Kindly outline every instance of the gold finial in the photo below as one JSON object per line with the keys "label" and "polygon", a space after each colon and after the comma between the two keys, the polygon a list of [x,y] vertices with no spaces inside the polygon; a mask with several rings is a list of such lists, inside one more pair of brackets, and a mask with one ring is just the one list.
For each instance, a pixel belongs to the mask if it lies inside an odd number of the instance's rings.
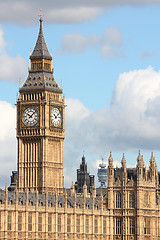
{"label": "gold finial", "polygon": [[60,81],[61,85],[61,89],[63,89],[63,80]]}
{"label": "gold finial", "polygon": [[42,22],[43,13],[42,12],[42,8],[40,8],[40,12],[39,17],[40,15],[40,19]]}
{"label": "gold finial", "polygon": [[21,78],[19,78],[19,90],[21,87]]}
{"label": "gold finial", "polygon": [[83,148],[83,156],[85,152],[85,148]]}

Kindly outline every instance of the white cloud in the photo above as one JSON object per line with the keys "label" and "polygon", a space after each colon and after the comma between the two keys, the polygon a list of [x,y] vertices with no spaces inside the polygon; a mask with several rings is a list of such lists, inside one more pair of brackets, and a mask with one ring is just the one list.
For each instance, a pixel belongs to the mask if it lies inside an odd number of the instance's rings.
{"label": "white cloud", "polygon": [[88,46],[93,46],[97,45],[99,41],[99,37],[95,35],[87,36],[83,36],[78,33],[73,33],[71,34],[66,34],[62,37],[61,42],[61,46],[59,52],[62,54],[68,52],[73,53],[71,52],[79,53],[83,53]]}
{"label": "white cloud", "polygon": [[92,34],[88,36],[82,35],[78,33],[65,34],[62,38],[61,41],[61,45],[59,51],[60,54],[71,53],[83,53],[88,47],[99,48],[102,57],[113,56],[118,57],[122,57],[123,55],[121,48],[122,44],[122,39],[121,32],[116,28],[111,27],[106,29],[105,30],[101,35]]}
{"label": "white cloud", "polygon": [[0,54],[1,52],[4,48],[6,44],[4,40],[4,33],[2,29],[0,29]]}
{"label": "white cloud", "polygon": [[[109,109],[105,108],[94,112],[88,109],[79,101],[72,99],[67,100],[68,107],[66,110],[66,131],[65,150],[69,147],[70,151],[65,159],[67,162],[67,169],[73,163],[85,145],[87,151],[87,156],[93,155],[93,159],[88,161],[94,161],[94,166],[98,155],[99,156],[107,156],[111,148],[113,151],[121,151],[121,152],[137,150],[140,147],[146,150],[152,151],[152,149],[159,150],[160,134],[160,77],[160,71],[156,71],[150,66],[146,69],[136,70],[124,73],[120,75],[114,89],[111,104]],[[81,119],[80,117],[83,112],[87,112]],[[74,158],[71,157],[73,153]]]}
{"label": "white cloud", "polygon": [[4,80],[11,81],[18,81],[19,78],[24,77],[27,70],[27,65],[25,60],[19,55],[18,55],[14,57],[9,56],[5,49],[6,43],[4,39],[4,33],[2,29],[0,29],[0,81],[6,81]]}
{"label": "white cloud", "polygon": [[37,12],[40,7],[43,9],[45,16],[46,20],[50,22],[63,23],[78,23],[84,21],[92,20],[94,19],[108,9],[112,7],[123,6],[127,5],[138,6],[153,4],[159,4],[160,0],[126,0],[122,1],[118,0],[104,0],[98,1],[100,0],[83,0],[79,1],[71,0],[60,0],[62,1],[56,0],[52,1],[48,0],[43,1],[43,0],[36,1],[26,0],[16,0],[12,1],[8,0],[0,0],[0,22],[12,22],[19,24],[33,24],[33,23],[37,17]]}
{"label": "white cloud", "polygon": [[72,7],[68,8],[56,9],[48,10],[47,14],[46,12],[46,17],[48,21],[59,23],[79,23],[84,21],[91,20],[95,19],[102,11],[103,10],[98,7],[92,7],[81,6],[77,7]]}
{"label": "white cloud", "polygon": [[12,107],[11,104],[4,101],[0,101],[0,111],[1,115],[0,120],[0,141],[3,141],[7,139],[11,139],[15,137],[15,118],[16,120],[15,112],[15,108]]}
{"label": "white cloud", "polygon": [[16,169],[16,165],[17,161],[16,156],[16,129],[15,131],[16,123],[16,110],[11,104],[4,101],[0,101],[0,111],[1,115],[0,120],[0,161],[1,165],[0,172],[0,186],[4,185],[7,178],[9,181],[10,174],[11,176],[11,171]]}

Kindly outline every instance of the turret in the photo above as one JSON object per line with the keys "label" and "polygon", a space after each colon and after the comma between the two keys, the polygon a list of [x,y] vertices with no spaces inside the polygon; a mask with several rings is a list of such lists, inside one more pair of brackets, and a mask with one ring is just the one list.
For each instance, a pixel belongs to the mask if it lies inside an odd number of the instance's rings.
{"label": "turret", "polygon": [[71,193],[71,195],[74,195],[75,191],[75,186],[74,188],[73,181],[70,189]]}
{"label": "turret", "polygon": [[90,175],[87,170],[87,163],[86,163],[84,155],[82,157],[82,161],[80,165],[80,167],[81,168],[77,169],[77,181],[75,183],[75,188],[76,192],[81,193],[83,192],[83,188],[84,182],[86,182],[87,190],[87,191],[91,193],[92,186],[94,185],[94,175]]}
{"label": "turret", "polygon": [[113,194],[114,178],[114,172],[113,159],[111,151],[108,159],[108,209],[112,210],[113,208],[113,200],[114,202]]}
{"label": "turret", "polygon": [[86,198],[87,196],[87,187],[86,182],[85,180],[83,187],[83,194]]}
{"label": "turret", "polygon": [[113,185],[114,177],[114,172],[113,159],[112,154],[110,151],[110,155],[108,159],[108,186],[112,186]]}
{"label": "turret", "polygon": [[143,156],[141,156],[140,151],[139,149],[139,153],[137,159],[137,181],[139,181],[143,179],[143,173],[144,165]]}
{"label": "turret", "polygon": [[123,156],[121,162],[121,167],[123,171],[123,182],[126,182],[127,178],[127,174],[126,165],[126,160],[123,152]]}
{"label": "turret", "polygon": [[92,197],[95,198],[96,198],[96,188],[95,183],[92,187]]}
{"label": "turret", "polygon": [[150,168],[149,166],[150,170],[150,177],[151,181],[155,181],[156,179],[156,173],[157,167],[156,166],[155,157],[153,156],[153,152],[151,153],[150,164]]}

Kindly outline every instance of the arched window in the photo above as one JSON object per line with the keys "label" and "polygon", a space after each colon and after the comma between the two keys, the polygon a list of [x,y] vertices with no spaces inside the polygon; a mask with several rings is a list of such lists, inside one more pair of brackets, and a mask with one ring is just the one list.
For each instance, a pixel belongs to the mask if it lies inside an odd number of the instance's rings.
{"label": "arched window", "polygon": [[121,194],[122,193],[118,192],[116,194],[116,208],[121,208]]}
{"label": "arched window", "polygon": [[135,208],[135,196],[133,192],[132,191],[129,195],[129,208]]}

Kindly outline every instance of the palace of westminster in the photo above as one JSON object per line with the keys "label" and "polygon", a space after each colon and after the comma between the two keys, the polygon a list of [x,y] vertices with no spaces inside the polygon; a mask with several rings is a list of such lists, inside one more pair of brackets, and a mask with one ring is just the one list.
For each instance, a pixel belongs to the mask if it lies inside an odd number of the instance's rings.
{"label": "palace of westminster", "polygon": [[62,90],[57,84],[53,75],[52,64],[52,57],[48,50],[43,34],[42,23],[42,16],[40,16],[40,25],[39,32],[36,44],[30,58],[30,63],[28,77],[20,89],[17,99],[17,132],[18,150],[17,171],[12,172],[10,187],[6,186],[4,190],[0,190],[0,239],[11,240],[36,240],[40,239],[65,240],[69,239],[104,240],[160,240],[160,177],[153,153],[151,155],[149,169],[146,169],[140,150],[137,159],[137,164],[135,168],[127,168],[126,163],[125,156],[123,155],[120,168],[114,168],[112,154],[110,153],[108,160],[108,182],[107,187],[96,189],[93,175],[89,175],[87,171],[87,165],[83,155],[81,165],[77,172],[77,181],[68,189],[63,188],[63,146],[65,127],[65,103]]}

